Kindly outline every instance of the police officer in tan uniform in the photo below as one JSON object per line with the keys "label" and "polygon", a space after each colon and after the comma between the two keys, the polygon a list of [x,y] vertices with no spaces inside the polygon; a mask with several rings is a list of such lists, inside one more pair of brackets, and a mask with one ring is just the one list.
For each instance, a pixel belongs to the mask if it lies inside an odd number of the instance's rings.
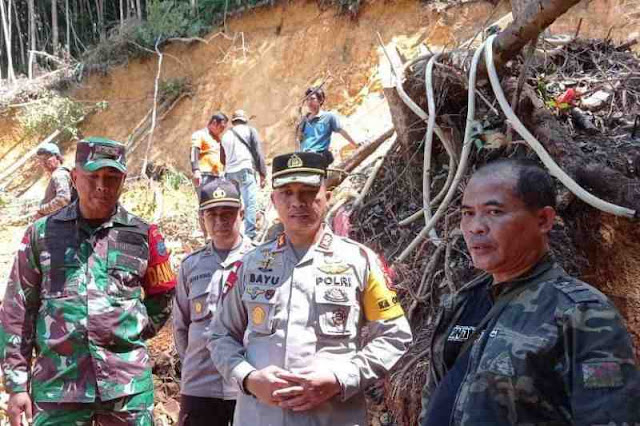
{"label": "police officer in tan uniform", "polygon": [[[240,389],[234,420],[236,426],[282,425],[349,426],[366,424],[366,412],[363,389],[387,373],[405,352],[412,339],[410,328],[380,260],[370,249],[349,239],[336,236],[323,223],[329,197],[325,184],[326,160],[319,154],[309,152],[277,156],[273,161],[273,202],[286,231],[277,238],[254,249],[244,257],[236,272],[230,275],[223,287],[221,305],[213,323],[209,345],[215,365],[225,378],[235,383]],[[363,342],[362,329],[367,325],[367,338]]]}
{"label": "police officer in tan uniform", "polygon": [[205,334],[216,308],[222,285],[243,255],[254,247],[250,240],[241,234],[240,227],[243,220],[240,190],[235,182],[222,178],[201,185],[199,194],[200,204],[199,210],[210,240],[205,246],[186,257],[181,264],[174,302],[173,320],[176,348],[182,362],[180,426],[226,426],[232,421],[237,389],[225,381],[214,366],[207,348]]}

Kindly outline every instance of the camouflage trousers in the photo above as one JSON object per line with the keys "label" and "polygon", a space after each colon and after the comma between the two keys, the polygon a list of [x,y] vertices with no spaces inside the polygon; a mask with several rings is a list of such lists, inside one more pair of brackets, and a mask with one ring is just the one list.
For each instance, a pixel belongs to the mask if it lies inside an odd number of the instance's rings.
{"label": "camouflage trousers", "polygon": [[93,403],[67,403],[35,402],[34,406],[35,412],[32,426],[153,426],[153,390],[108,401],[97,401]]}

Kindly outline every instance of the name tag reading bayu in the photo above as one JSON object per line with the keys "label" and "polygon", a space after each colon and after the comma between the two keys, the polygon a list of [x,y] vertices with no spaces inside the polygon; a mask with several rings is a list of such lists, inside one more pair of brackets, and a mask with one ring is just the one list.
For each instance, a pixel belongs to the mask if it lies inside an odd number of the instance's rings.
{"label": "name tag reading bayu", "polygon": [[270,285],[275,286],[279,284],[280,280],[280,276],[274,276],[265,274],[253,273],[249,273],[249,284],[255,284]]}

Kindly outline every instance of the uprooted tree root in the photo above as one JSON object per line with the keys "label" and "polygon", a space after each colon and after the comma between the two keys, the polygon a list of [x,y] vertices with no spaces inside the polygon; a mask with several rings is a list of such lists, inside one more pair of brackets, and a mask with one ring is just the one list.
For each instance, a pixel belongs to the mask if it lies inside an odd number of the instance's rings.
{"label": "uprooted tree root", "polygon": [[[477,136],[466,174],[444,217],[436,227],[440,242],[424,241],[404,262],[393,261],[424,226],[423,218],[403,227],[397,223],[419,210],[423,202],[422,186],[423,140],[415,140],[407,145],[397,144],[387,156],[378,177],[361,207],[351,214],[352,236],[385,256],[393,265],[396,287],[414,334],[414,344],[394,369],[385,384],[387,405],[399,425],[417,425],[421,406],[421,394],[430,361],[429,345],[438,304],[443,294],[454,292],[476,274],[459,230],[460,216],[458,212],[462,192],[473,170],[491,160],[502,157],[537,158],[511,129],[493,105],[493,95],[484,86],[479,88],[485,100],[476,99],[476,118],[482,125],[482,133]],[[640,110],[640,63],[636,54],[605,41],[578,40],[548,55],[536,56],[528,71],[517,108],[524,123],[562,166],[576,179],[593,191],[592,180],[603,171],[626,180],[623,197],[609,185],[599,181],[598,194],[604,198],[640,199],[637,166],[640,162],[640,138],[634,139],[628,124]],[[559,195],[558,217],[550,236],[551,248],[557,259],[568,272],[584,279],[610,295],[625,317],[631,329],[640,322],[640,293],[634,285],[640,270],[640,226],[630,221],[601,213],[580,202],[558,183]],[[465,96],[460,96],[466,89],[464,73],[444,60],[435,79],[438,124],[452,134],[459,148],[466,119]],[[607,104],[593,111],[583,111],[579,101],[567,109],[548,102],[579,83],[583,85],[584,97],[604,88],[612,92]],[[433,146],[431,174],[431,195],[439,192],[447,177],[448,157],[440,142]],[[425,110],[424,62],[415,66],[405,85],[408,94]],[[524,63],[521,57],[503,72],[503,86],[511,99],[517,89],[516,80]],[[411,134],[423,132],[427,125],[415,116]],[[578,113],[594,124],[586,127],[576,122]]]}

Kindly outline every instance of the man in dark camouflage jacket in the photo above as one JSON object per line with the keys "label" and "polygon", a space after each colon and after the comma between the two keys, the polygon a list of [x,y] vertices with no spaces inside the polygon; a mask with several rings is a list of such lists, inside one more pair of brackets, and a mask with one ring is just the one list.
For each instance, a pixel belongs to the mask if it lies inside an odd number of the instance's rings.
{"label": "man in dark camouflage jacket", "polygon": [[89,138],[78,143],[75,168],[71,175],[78,190],[79,200],[51,215],[38,220],[27,229],[16,257],[0,313],[0,358],[6,388],[10,395],[8,410],[12,426],[20,424],[22,413],[36,425],[89,425],[93,423],[114,425],[152,425],[153,387],[149,355],[144,341],[155,334],[168,318],[175,280],[163,238],[156,227],[127,212],[117,203],[126,177],[125,145],[102,138]]}
{"label": "man in dark camouflage jacket", "polygon": [[483,167],[475,173],[465,190],[461,210],[461,228],[475,266],[486,272],[464,286],[458,293],[444,298],[431,343],[431,360],[428,379],[423,392],[421,426],[474,425],[589,425],[628,426],[640,424],[640,378],[629,335],[618,312],[607,297],[589,285],[570,276],[552,260],[548,246],[548,234],[554,224],[556,195],[551,177],[533,163],[502,160]]}

